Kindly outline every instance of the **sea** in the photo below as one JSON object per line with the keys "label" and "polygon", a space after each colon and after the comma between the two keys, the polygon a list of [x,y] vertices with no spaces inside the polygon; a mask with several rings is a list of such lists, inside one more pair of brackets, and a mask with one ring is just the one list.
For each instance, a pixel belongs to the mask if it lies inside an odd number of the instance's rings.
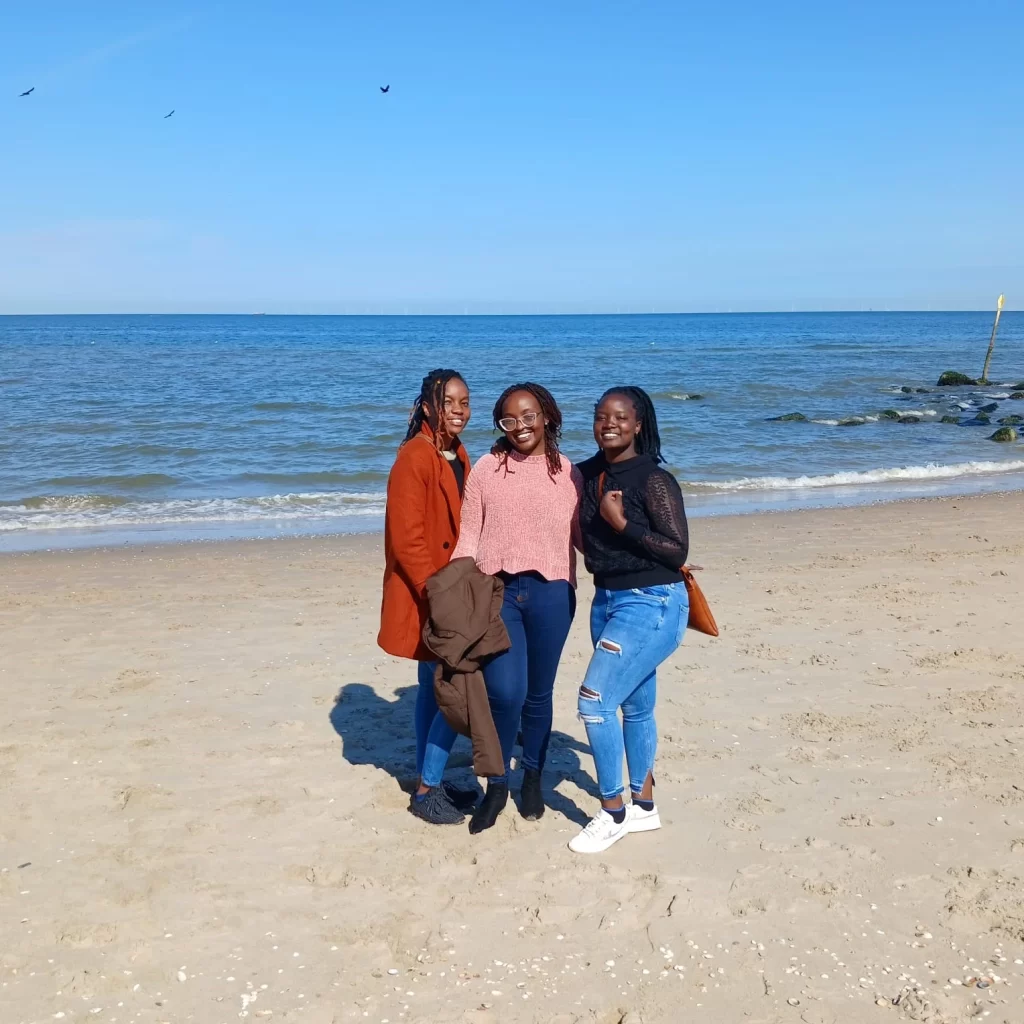
{"label": "sea", "polygon": [[984,312],[507,316],[422,316],[121,315],[0,316],[0,551],[381,530],[387,477],[423,375],[438,365],[458,368],[472,389],[473,417],[462,439],[474,458],[485,453],[494,439],[491,407],[509,383],[532,379],[550,388],[564,413],[563,453],[575,461],[593,454],[592,411],[597,397],[612,384],[642,385],[655,399],[665,456],[681,483],[691,516],[784,510],[1024,488],[1024,443],[989,440],[1002,418],[1024,414],[1024,399],[1010,397],[1024,386],[1024,312],[1003,313],[988,386],[936,387],[945,369],[980,375],[993,317]]}

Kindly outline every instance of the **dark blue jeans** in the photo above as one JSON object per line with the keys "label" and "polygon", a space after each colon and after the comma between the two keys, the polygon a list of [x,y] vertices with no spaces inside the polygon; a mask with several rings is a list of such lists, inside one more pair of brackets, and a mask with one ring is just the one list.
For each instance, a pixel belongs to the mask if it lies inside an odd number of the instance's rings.
{"label": "dark blue jeans", "polygon": [[506,774],[493,780],[507,783],[510,759],[520,724],[523,736],[523,767],[540,771],[544,766],[552,725],[552,694],[559,661],[575,612],[575,589],[565,580],[549,581],[535,573],[499,574],[505,585],[502,618],[511,639],[511,648],[484,665],[483,670],[492,714],[501,744]]}

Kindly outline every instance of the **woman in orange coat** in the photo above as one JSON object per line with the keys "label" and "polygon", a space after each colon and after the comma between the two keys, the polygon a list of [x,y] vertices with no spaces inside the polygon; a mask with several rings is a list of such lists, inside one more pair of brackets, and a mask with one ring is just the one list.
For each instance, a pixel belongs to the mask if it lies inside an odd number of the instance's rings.
{"label": "woman in orange coat", "polygon": [[[419,661],[415,722],[418,777],[440,778],[456,735],[437,709],[433,686],[434,671],[433,656],[423,643],[422,632],[427,616],[425,581],[449,562],[458,538],[463,492],[471,464],[458,437],[470,419],[469,390],[461,374],[449,369],[437,369],[425,376],[410,419],[408,430],[389,476],[385,525],[385,565],[379,646],[389,654]],[[456,824],[464,820],[462,811],[474,805],[477,794],[443,783],[412,796],[409,809],[419,817],[436,824]]]}

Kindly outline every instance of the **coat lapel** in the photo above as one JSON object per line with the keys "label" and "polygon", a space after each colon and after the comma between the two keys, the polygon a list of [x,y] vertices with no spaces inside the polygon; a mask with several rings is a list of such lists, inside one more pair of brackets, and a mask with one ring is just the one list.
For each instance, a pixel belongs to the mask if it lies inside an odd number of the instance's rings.
{"label": "coat lapel", "polygon": [[[433,445],[433,433],[425,423],[421,431],[434,452],[440,476],[440,486],[448,505],[451,524],[453,531],[457,536],[460,523],[462,502],[454,472],[446,465],[444,456],[437,452]],[[456,449],[456,455],[462,461],[467,480],[469,472],[469,461],[464,447],[460,442]]]}

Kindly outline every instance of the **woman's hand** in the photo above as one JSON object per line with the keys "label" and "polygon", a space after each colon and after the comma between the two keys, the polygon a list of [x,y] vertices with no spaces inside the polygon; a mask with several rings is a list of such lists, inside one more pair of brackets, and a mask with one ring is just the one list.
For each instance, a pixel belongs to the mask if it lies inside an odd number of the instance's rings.
{"label": "woman's hand", "polygon": [[622,532],[628,523],[624,512],[621,491],[609,491],[604,494],[600,504],[600,513],[603,519],[617,532]]}

